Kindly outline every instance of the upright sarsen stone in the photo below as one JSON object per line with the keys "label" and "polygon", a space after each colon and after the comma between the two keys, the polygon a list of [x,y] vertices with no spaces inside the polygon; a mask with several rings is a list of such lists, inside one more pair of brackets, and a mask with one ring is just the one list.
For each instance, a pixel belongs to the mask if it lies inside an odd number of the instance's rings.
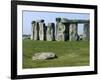
{"label": "upright sarsen stone", "polygon": [[53,23],[51,23],[51,27],[52,33],[52,40],[55,41],[55,24]]}
{"label": "upright sarsen stone", "polygon": [[44,40],[44,29],[45,25],[44,20],[40,20],[39,23],[39,40]]}
{"label": "upright sarsen stone", "polygon": [[56,40],[59,41],[64,41],[69,40],[69,27],[68,20],[69,19],[65,18],[60,19],[62,18],[56,18]]}
{"label": "upright sarsen stone", "polygon": [[70,20],[66,18],[62,18],[61,21],[61,22],[65,27],[65,29],[63,33],[64,35],[64,41],[70,40],[69,39],[69,25],[70,25],[68,21]]}
{"label": "upright sarsen stone", "polygon": [[35,35],[33,36],[35,36],[34,40],[39,40],[39,22],[37,20],[35,28]]}
{"label": "upright sarsen stone", "polygon": [[60,21],[61,23],[61,18],[56,18],[56,22],[55,33],[55,40],[58,41],[58,28]]}
{"label": "upright sarsen stone", "polygon": [[44,34],[43,38],[45,42],[47,40],[46,37],[46,33],[47,27],[44,23],[44,29],[43,27]]}
{"label": "upright sarsen stone", "polygon": [[64,38],[65,36],[65,41],[68,41],[69,39],[69,25],[71,24],[67,23],[64,23],[66,27],[65,26]]}
{"label": "upright sarsen stone", "polygon": [[31,40],[38,40],[38,36],[39,26],[38,22],[34,21],[32,21],[31,34]]}
{"label": "upright sarsen stone", "polygon": [[35,29],[34,30],[35,26],[35,21],[32,21],[31,26],[32,24],[31,31],[31,40],[35,39],[34,38],[34,37],[35,31],[34,33]]}
{"label": "upright sarsen stone", "polygon": [[51,28],[48,23],[46,34],[46,40],[48,41],[52,41],[52,35]]}
{"label": "upright sarsen stone", "polygon": [[54,23],[48,23],[46,34],[46,40],[49,41],[55,40],[55,27]]}
{"label": "upright sarsen stone", "polygon": [[89,40],[90,35],[89,34],[89,23],[84,23],[83,36],[83,40]]}
{"label": "upright sarsen stone", "polygon": [[77,29],[77,23],[70,23],[69,32],[69,40],[72,41],[76,41],[78,36]]}
{"label": "upright sarsen stone", "polygon": [[32,21],[31,34],[31,40],[45,40],[46,38],[46,32],[44,20],[40,20],[36,21]]}
{"label": "upright sarsen stone", "polygon": [[65,35],[64,37],[65,31],[65,25],[62,23],[58,23],[57,36],[57,41],[64,41],[65,39]]}

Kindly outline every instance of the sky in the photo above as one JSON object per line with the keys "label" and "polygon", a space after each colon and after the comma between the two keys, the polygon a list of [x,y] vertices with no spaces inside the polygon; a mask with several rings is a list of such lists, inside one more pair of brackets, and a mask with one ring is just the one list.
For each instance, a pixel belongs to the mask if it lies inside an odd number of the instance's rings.
{"label": "sky", "polygon": [[[70,19],[76,19],[89,20],[90,17],[89,14],[83,13],[75,13],[61,12],[41,12],[37,11],[39,12],[35,11],[23,11],[23,34],[31,34],[31,26],[32,28],[31,22],[35,20],[39,20],[44,19],[45,20],[45,24],[53,22],[54,23],[56,23],[55,19],[58,17]],[[83,33],[83,24],[79,24],[78,27],[78,33],[79,35]]]}

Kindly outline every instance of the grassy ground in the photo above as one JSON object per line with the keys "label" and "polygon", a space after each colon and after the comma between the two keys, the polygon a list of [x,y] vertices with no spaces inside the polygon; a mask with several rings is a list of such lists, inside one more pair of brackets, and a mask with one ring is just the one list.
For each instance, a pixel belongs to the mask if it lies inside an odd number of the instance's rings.
{"label": "grassy ground", "polygon": [[[67,41],[68,42],[60,41],[61,42],[53,41],[40,41],[28,40],[30,39],[26,40],[24,38],[23,43],[23,68],[33,68],[48,67],[57,67],[72,66],[84,66],[89,65],[89,42],[87,41],[71,41],[73,42]],[[42,60],[32,61],[32,57],[34,53],[38,53],[36,52],[52,52],[57,53],[55,54],[59,57],[55,59],[46,60]]]}

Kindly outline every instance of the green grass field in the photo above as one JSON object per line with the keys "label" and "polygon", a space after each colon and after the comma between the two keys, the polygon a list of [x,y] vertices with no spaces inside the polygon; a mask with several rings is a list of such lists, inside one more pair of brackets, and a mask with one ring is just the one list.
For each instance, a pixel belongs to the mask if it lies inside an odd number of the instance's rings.
{"label": "green grass field", "polygon": [[[27,39],[25,40],[24,38],[23,43],[23,68],[38,68],[53,67],[58,67],[73,66],[88,66],[89,64],[89,42],[87,41],[71,41],[73,42],[67,41],[68,42],[60,41],[36,41]],[[58,58],[46,60],[39,60],[33,61],[32,58],[33,54],[38,52],[54,52],[58,57]]]}

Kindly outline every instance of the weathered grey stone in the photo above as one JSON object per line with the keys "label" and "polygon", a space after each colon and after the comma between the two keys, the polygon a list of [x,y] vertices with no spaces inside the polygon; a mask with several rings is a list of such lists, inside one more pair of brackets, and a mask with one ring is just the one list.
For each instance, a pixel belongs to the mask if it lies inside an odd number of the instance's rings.
{"label": "weathered grey stone", "polygon": [[40,40],[44,40],[44,25],[45,27],[44,23],[40,22],[42,23],[39,23],[39,38]]}
{"label": "weathered grey stone", "polygon": [[44,41],[46,41],[46,33],[47,27],[44,23],[44,29],[43,27],[44,31]]}
{"label": "weathered grey stone", "polygon": [[55,39],[55,27],[54,23],[48,23],[47,30],[47,41],[51,41]]}
{"label": "weathered grey stone", "polygon": [[35,53],[32,58],[32,60],[43,60],[50,59],[57,58],[56,54],[51,52],[42,52],[40,53]]}
{"label": "weathered grey stone", "polygon": [[74,41],[78,40],[78,36],[77,27],[78,25],[76,24],[80,23],[84,24],[84,27],[83,40],[89,40],[89,20],[70,20],[66,18],[58,18],[60,17],[56,18],[56,27],[54,23],[48,23],[48,24],[46,27],[43,19],[35,21],[32,21],[31,36],[31,40],[34,40],[32,39],[37,40],[45,40],[50,41],[54,40],[59,41],[68,41],[66,40]]}
{"label": "weathered grey stone", "polygon": [[69,25],[67,24],[68,20],[67,18],[61,18],[63,19],[59,18],[56,18],[56,26],[55,30],[56,28],[55,33],[56,36],[55,37],[57,41],[64,41],[69,40]]}
{"label": "weathered grey stone", "polygon": [[40,27],[39,26],[39,22],[37,22],[37,40],[40,40],[39,33]]}
{"label": "weathered grey stone", "polygon": [[66,27],[65,26],[64,38],[65,36],[65,41],[68,41],[69,39],[69,25],[71,24],[67,23],[64,23]]}
{"label": "weathered grey stone", "polygon": [[31,32],[31,40],[35,39],[34,38],[34,36],[35,32],[34,34],[35,29],[34,31],[35,25],[35,21],[32,21],[31,25],[32,23]]}
{"label": "weathered grey stone", "polygon": [[38,34],[37,29],[37,22],[35,22],[33,26],[32,24],[33,27],[34,35],[33,34],[34,40],[37,40],[37,32]]}
{"label": "weathered grey stone", "polygon": [[57,30],[56,37],[57,35],[56,40],[59,41],[64,41],[65,39],[64,35],[65,29],[65,25],[64,24],[60,22],[59,24],[58,22],[56,28],[57,26]]}
{"label": "weathered grey stone", "polygon": [[83,35],[83,40],[89,40],[89,23],[84,23],[84,27],[83,32],[84,30]]}
{"label": "weathered grey stone", "polygon": [[77,29],[77,23],[72,23],[71,25],[70,23],[69,32],[69,40],[72,41],[76,41],[77,39],[77,34],[78,36]]}
{"label": "weathered grey stone", "polygon": [[55,39],[57,42],[58,38],[58,25],[60,24],[57,24],[61,22],[61,18],[59,16],[57,19],[56,17],[56,22],[55,33]]}
{"label": "weathered grey stone", "polygon": [[52,36],[51,27],[49,26],[47,26],[46,37],[47,42],[48,41],[52,41]]}

